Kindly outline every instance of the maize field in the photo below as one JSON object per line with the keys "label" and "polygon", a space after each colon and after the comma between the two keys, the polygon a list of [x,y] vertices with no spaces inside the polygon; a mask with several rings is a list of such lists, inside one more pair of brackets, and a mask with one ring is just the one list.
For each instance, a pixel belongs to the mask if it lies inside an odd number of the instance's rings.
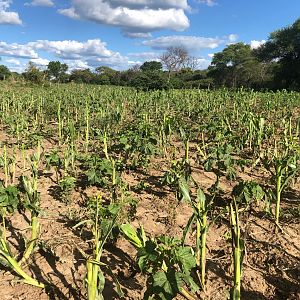
{"label": "maize field", "polygon": [[111,299],[207,299],[219,300],[300,299],[300,171],[300,94],[294,91],[258,92],[250,90],[177,90],[144,92],[124,87],[98,86],[74,84],[54,84],[45,87],[0,83],[0,300],[29,299],[86,299],[90,300]]}

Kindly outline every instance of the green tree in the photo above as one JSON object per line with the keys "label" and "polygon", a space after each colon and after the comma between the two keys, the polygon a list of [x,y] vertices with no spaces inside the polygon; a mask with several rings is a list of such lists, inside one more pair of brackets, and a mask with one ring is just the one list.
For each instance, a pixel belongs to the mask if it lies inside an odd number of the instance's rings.
{"label": "green tree", "polygon": [[149,72],[162,71],[162,63],[157,61],[148,61],[144,62],[140,67],[140,70],[144,72]]}
{"label": "green tree", "polygon": [[129,85],[134,87],[138,89],[139,90],[157,90],[166,89],[168,85],[167,83],[167,79],[163,72],[159,72],[155,71],[157,72],[136,72],[133,77],[132,76],[129,82]]}
{"label": "green tree", "polygon": [[45,79],[45,73],[38,68],[33,62],[29,61],[28,65],[23,75],[26,80],[31,82],[33,83],[40,84],[44,83]]}
{"label": "green tree", "polygon": [[96,73],[95,79],[95,83],[105,85],[114,84],[116,78],[118,73],[118,71],[106,66],[100,66],[95,69]]}
{"label": "green tree", "polygon": [[167,81],[163,71],[162,70],[162,63],[155,61],[146,61],[140,66],[134,66],[127,74],[129,82],[129,85],[134,87],[140,90],[159,90],[167,88]]}
{"label": "green tree", "polygon": [[196,88],[207,89],[214,86],[213,84],[213,80],[212,78],[208,76],[208,69],[204,70],[188,71],[185,68],[184,72],[181,72],[180,76],[182,79],[186,88]]}
{"label": "green tree", "polygon": [[222,51],[214,55],[211,65],[209,68],[209,76],[213,77],[214,81],[217,86],[225,86],[234,88],[243,86],[246,87],[250,87],[257,86],[260,81],[261,81],[262,77],[261,71],[262,65],[258,61],[255,56],[253,51],[249,45],[242,43],[237,43],[229,45]]}
{"label": "green tree", "polygon": [[66,73],[68,69],[68,65],[59,61],[50,61],[47,67],[47,73],[50,79],[54,77],[55,81],[61,82],[65,82],[67,79]]}
{"label": "green tree", "polygon": [[86,69],[80,70],[80,69],[78,70],[74,70],[72,71],[69,79],[71,80],[69,81],[73,81],[77,83],[86,83],[88,84],[93,83],[95,75],[96,74],[92,73],[90,69]]}
{"label": "green tree", "polygon": [[96,73],[100,75],[107,75],[109,77],[114,76],[117,72],[117,71],[109,67],[105,66],[100,66],[95,69]]}
{"label": "green tree", "polygon": [[267,42],[255,51],[255,53],[260,60],[267,63],[272,61],[274,65],[277,61],[277,65],[274,70],[275,74],[275,84],[277,88],[281,88],[300,89],[300,17],[292,25],[276,31],[272,32]]}
{"label": "green tree", "polygon": [[8,78],[11,74],[10,70],[4,65],[0,65],[0,80],[4,80]]}

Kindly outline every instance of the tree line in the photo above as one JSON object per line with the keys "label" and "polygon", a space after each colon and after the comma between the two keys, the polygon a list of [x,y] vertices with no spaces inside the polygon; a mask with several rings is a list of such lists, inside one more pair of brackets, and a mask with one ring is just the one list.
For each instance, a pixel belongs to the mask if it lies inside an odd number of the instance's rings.
{"label": "tree line", "polygon": [[51,61],[45,70],[41,70],[31,62],[22,74],[12,73],[6,66],[0,65],[0,79],[6,79],[13,75],[15,77],[21,77],[28,81],[36,83],[43,83],[48,81],[65,83],[70,82],[107,85],[131,86],[142,90],[176,88],[217,88],[221,87],[234,88],[243,87],[258,90],[270,89],[274,90],[279,89],[300,90],[300,18],[291,25],[278,30],[271,33],[267,41],[256,49],[252,49],[250,45],[243,43],[230,44],[220,52],[215,54],[209,67],[205,70],[198,70],[198,59],[190,55],[184,47],[171,47],[161,55],[159,61],[147,61],[140,66],[136,66],[124,71],[118,71],[106,66],[100,66],[93,71],[89,69],[76,69],[68,73],[68,66],[58,61]]}

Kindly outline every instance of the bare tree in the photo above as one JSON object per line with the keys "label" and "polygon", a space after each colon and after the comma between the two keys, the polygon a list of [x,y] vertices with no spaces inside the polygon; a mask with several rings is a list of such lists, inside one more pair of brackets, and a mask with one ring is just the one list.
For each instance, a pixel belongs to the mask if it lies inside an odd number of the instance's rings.
{"label": "bare tree", "polygon": [[189,70],[195,71],[199,66],[199,58],[194,56],[189,56],[184,66],[184,68],[191,69]]}
{"label": "bare tree", "polygon": [[169,79],[170,81],[171,72],[174,72],[179,70],[184,67],[188,63],[189,59],[189,55],[187,50],[184,47],[181,46],[177,47],[172,47],[168,48],[166,52],[161,55],[160,59],[162,63],[168,71],[169,73]]}

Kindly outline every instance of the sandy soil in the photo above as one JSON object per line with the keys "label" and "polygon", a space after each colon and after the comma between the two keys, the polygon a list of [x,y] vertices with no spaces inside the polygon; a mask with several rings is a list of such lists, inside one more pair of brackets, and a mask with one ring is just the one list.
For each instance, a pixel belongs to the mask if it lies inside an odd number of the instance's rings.
{"label": "sandy soil", "polygon": [[[46,172],[45,167],[41,164],[40,169],[39,190],[41,194],[42,213],[40,220],[41,225],[40,238],[47,247],[38,250],[32,255],[25,268],[26,272],[45,284],[47,289],[42,290],[19,282],[17,277],[7,269],[0,268],[0,300],[59,299],[85,299],[86,293],[84,285],[85,269],[85,261],[80,251],[88,251],[90,243],[87,236],[79,234],[72,229],[72,220],[81,213],[82,205],[86,197],[97,195],[100,190],[96,188],[77,187],[71,195],[71,201],[68,205],[61,202],[55,188],[55,174]],[[282,206],[283,211],[282,222],[285,233],[275,232],[274,220],[263,213],[263,204],[254,208],[251,214],[242,218],[242,229],[247,251],[243,266],[242,299],[249,300],[270,299],[274,300],[293,299],[300,299],[300,223],[299,216],[294,216],[291,209],[300,205],[300,186],[298,181],[284,196]],[[138,201],[136,214],[132,222],[133,226],[144,225],[146,233],[151,236],[166,234],[180,237],[183,229],[192,212],[188,205],[182,202],[178,203],[171,189],[160,184],[160,179],[169,166],[163,159],[154,158],[147,171],[128,171],[121,176],[133,188],[143,179],[147,184],[147,188],[139,193],[132,192],[133,197]],[[207,291],[198,295],[199,299],[223,300],[228,298],[232,283],[233,271],[231,255],[231,244],[225,238],[229,230],[228,222],[225,218],[221,218],[211,226],[208,234],[207,273]],[[125,299],[143,299],[143,293],[146,288],[146,278],[138,270],[135,264],[135,250],[121,235],[116,242],[106,247],[103,261],[108,263],[120,281],[125,294]],[[16,213],[8,221],[9,241],[15,254],[20,253],[24,248],[23,236],[28,234],[28,216]],[[192,175],[196,182],[205,189],[211,186],[215,180],[214,173],[204,172],[193,159]],[[266,173],[248,170],[238,175],[244,179],[251,179],[263,184],[268,180]],[[113,287],[112,279],[107,277],[104,295],[106,299],[118,299]],[[222,179],[221,186],[225,193],[225,200],[235,183]],[[22,166],[20,160],[16,175],[20,175]],[[189,236],[188,243],[193,245],[194,236]],[[2,132],[1,137],[2,142],[9,139]],[[49,143],[45,148],[49,149],[54,146]],[[218,209],[223,209],[221,203]]]}

